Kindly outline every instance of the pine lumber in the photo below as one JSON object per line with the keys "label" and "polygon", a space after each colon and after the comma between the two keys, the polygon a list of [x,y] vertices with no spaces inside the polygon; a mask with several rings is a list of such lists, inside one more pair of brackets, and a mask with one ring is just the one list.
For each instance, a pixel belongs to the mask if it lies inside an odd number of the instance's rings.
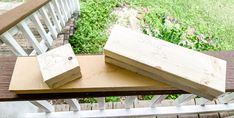
{"label": "pine lumber", "polygon": [[18,94],[29,94],[50,93],[85,92],[101,92],[124,91],[128,92],[131,91],[154,90],[164,91],[169,90],[169,91],[174,90],[179,90],[168,85],[158,81],[153,80],[149,78],[128,70],[119,67],[112,64],[105,63],[104,56],[102,55],[86,55],[84,56],[76,56],[76,59],[78,59],[80,65],[82,76],[80,79],[77,79],[60,87],[56,88],[50,88],[47,84],[43,82],[43,80],[36,57],[17,57],[16,63],[14,69],[9,88],[9,90]]}
{"label": "pine lumber", "polygon": [[124,27],[116,25],[112,30],[111,34],[104,48],[104,53],[107,58],[106,61],[109,58],[114,59],[116,62],[125,63],[121,66],[119,63],[115,63],[111,60],[106,62],[125,68],[133,71],[133,69],[129,69],[129,66],[133,66],[133,67],[144,71],[144,72],[138,72],[143,75],[146,72],[154,76],[161,76],[159,77],[150,77],[152,78],[175,87],[183,90],[211,100],[217,97],[225,92],[226,72],[226,61],[192,50],[146,35],[138,32],[133,31]]}
{"label": "pine lumber", "polygon": [[74,53],[70,44],[65,44],[67,45],[64,45],[54,49],[42,54],[37,56],[37,60],[39,65],[41,74],[42,74],[43,80],[48,86],[52,88],[56,88],[61,86],[81,77],[80,66],[76,57]]}

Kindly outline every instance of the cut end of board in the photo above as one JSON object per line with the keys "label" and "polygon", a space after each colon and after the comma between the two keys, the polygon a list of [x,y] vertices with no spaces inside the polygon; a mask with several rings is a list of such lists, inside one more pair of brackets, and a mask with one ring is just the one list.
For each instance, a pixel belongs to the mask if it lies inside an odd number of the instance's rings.
{"label": "cut end of board", "polygon": [[74,53],[70,44],[65,44],[67,45],[62,46],[47,52],[37,56],[37,60],[40,68],[43,79],[44,82],[51,88],[56,88],[61,86],[65,84],[81,77],[80,66],[76,57]]}
{"label": "cut end of board", "polygon": [[[104,53],[106,57],[109,57],[107,62],[121,67],[132,71],[137,70],[144,76],[147,71],[147,75],[150,75],[152,79],[156,79],[151,75],[160,75],[160,78],[157,77],[157,80],[186,91],[211,100],[226,92],[225,91],[226,73],[226,61],[195,51],[158,39],[138,32],[133,31],[127,28],[117,25],[112,29],[111,34],[104,48]],[[125,63],[121,65],[116,62]],[[127,68],[131,65],[131,69]]]}

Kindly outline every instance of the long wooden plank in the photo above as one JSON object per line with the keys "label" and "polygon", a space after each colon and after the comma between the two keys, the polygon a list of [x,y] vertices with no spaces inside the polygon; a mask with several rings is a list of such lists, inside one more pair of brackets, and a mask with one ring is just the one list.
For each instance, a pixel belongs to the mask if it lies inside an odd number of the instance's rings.
{"label": "long wooden plank", "polygon": [[0,16],[0,22],[1,20],[0,27],[0,34],[4,33],[5,32],[14,26],[27,17],[37,10],[39,9],[46,4],[52,0],[30,0],[30,1],[23,4],[1,15]]}
{"label": "long wooden plank", "polygon": [[[123,62],[130,65],[135,67],[160,76],[157,80],[163,82],[191,93],[193,93],[211,100],[217,97],[225,92],[226,66],[226,61],[194,51],[171,43],[142,34],[120,26],[115,26],[104,48],[104,52],[107,57],[110,57],[118,61]],[[185,86],[181,86],[182,83]]]}
{"label": "long wooden plank", "polygon": [[[61,93],[54,93],[34,94],[16,94],[15,92],[11,92],[8,90],[11,79],[11,77],[13,73],[14,66],[16,61],[16,57],[15,57],[9,56],[11,57],[0,57],[0,101],[8,101],[29,100],[43,100],[52,99],[73,98],[92,97],[96,97],[113,96],[117,96],[138,95],[147,95],[151,94],[155,95],[170,94],[183,94],[188,93],[184,91],[170,86],[158,86],[161,88],[153,89],[146,89],[127,91],[123,91],[119,90],[115,91],[104,91],[106,92],[100,91],[92,91],[92,90],[84,92],[79,92],[73,93],[75,92]],[[234,51],[222,51],[218,52],[205,52],[205,53],[215,57],[223,59],[227,61],[227,72],[226,91],[229,92],[234,92],[234,59],[233,61],[234,55]],[[97,59],[96,55],[92,55],[93,59],[95,56]],[[90,61],[96,61],[96,59],[94,59]],[[96,63],[90,63],[92,64],[90,65],[94,64]],[[100,81],[102,80],[101,78]]]}
{"label": "long wooden plank", "polygon": [[148,90],[160,90],[167,89],[169,86],[162,83],[143,76],[127,70],[118,67],[110,64],[105,64],[104,58],[103,54],[98,56],[78,56],[77,58],[79,62],[82,75],[82,78],[79,79],[58,88],[54,89],[49,88],[43,81],[39,66],[36,57],[19,57],[17,58],[9,89],[10,91],[14,91],[20,94],[31,93],[51,93],[72,92],[86,92],[90,91],[94,92],[100,91],[98,92],[115,91],[125,91]]}

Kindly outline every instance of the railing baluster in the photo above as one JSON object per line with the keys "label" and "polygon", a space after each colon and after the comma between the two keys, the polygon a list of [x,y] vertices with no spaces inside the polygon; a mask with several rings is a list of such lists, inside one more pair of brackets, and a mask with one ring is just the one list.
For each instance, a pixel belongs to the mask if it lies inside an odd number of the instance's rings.
{"label": "railing baluster", "polygon": [[65,8],[64,3],[63,5],[62,0],[59,0],[57,1],[60,6],[61,10],[62,15],[63,14],[65,21],[68,21],[69,17],[68,19],[68,15]]}
{"label": "railing baluster", "polygon": [[70,13],[73,14],[73,8],[70,0],[67,0],[68,5],[70,10]]}
{"label": "railing baluster", "polygon": [[135,96],[127,96],[125,100],[125,107],[126,109],[130,109],[133,104],[135,101],[137,97]]}
{"label": "railing baluster", "polygon": [[54,40],[57,39],[57,35],[58,33],[52,23],[47,13],[45,8],[43,7],[39,10],[44,20],[46,25],[47,25],[48,28],[51,33]]}
{"label": "railing baluster", "polygon": [[100,110],[104,110],[105,108],[105,97],[99,97],[98,99],[97,97],[98,105]]}
{"label": "railing baluster", "polygon": [[62,27],[64,27],[65,26],[65,22],[63,17],[61,13],[60,7],[57,0],[52,0],[52,2],[54,6],[56,12],[60,20]]}
{"label": "railing baluster", "polygon": [[192,94],[184,94],[180,96],[175,100],[174,104],[177,106],[178,106],[196,97],[196,95]]}
{"label": "railing baluster", "polygon": [[29,101],[34,105],[38,107],[38,108],[48,113],[53,112],[54,112],[54,106],[51,105],[48,101],[44,100],[39,100],[41,101]]}
{"label": "railing baluster", "polygon": [[159,103],[167,97],[167,95],[155,95],[152,99],[150,103],[150,107],[153,108],[157,105],[155,104],[158,104]]}
{"label": "railing baluster", "polygon": [[28,26],[25,22],[26,21],[22,21],[22,22],[18,24],[19,29],[20,29],[32,45],[34,49],[35,49],[38,54],[41,54],[45,52],[47,50],[42,48],[37,40]]}
{"label": "railing baluster", "polygon": [[58,20],[54,10],[52,6],[53,6],[50,2],[47,6],[47,7],[49,11],[50,12],[51,12],[53,22],[54,22],[58,33],[59,32],[62,30],[61,24],[60,26],[59,20]]}
{"label": "railing baluster", "polygon": [[204,105],[209,102],[209,100],[204,98],[197,98],[196,101],[196,105],[206,106]]}
{"label": "railing baluster", "polygon": [[230,92],[228,92],[224,94],[217,99],[219,102],[220,103],[227,103],[233,100],[234,100],[234,93]]}
{"label": "railing baluster", "polygon": [[65,99],[65,103],[66,101],[71,107],[74,111],[80,111],[80,105],[77,99]]}
{"label": "railing baluster", "polygon": [[39,33],[42,38],[43,39],[44,39],[47,45],[47,47],[50,47],[52,44],[53,40],[51,36],[47,34],[39,18],[38,17],[37,13],[34,13],[31,17],[31,19],[34,23],[35,24],[37,29]]}
{"label": "railing baluster", "polygon": [[71,4],[73,8],[73,13],[77,12],[76,11],[76,8],[74,0],[71,0]]}
{"label": "railing baluster", "polygon": [[74,9],[72,4],[71,1],[72,0],[68,0],[68,4],[70,7],[70,13],[73,14],[74,13]]}
{"label": "railing baluster", "polygon": [[70,8],[69,8],[67,0],[62,0],[61,2],[65,5],[66,9],[67,14],[68,12],[68,16],[70,19],[71,15]]}
{"label": "railing baluster", "polygon": [[79,15],[80,13],[80,7],[79,0],[74,0],[76,8],[76,10],[78,13]]}
{"label": "railing baluster", "polygon": [[1,37],[2,37],[2,41],[8,45],[8,47],[9,45],[15,55],[20,56],[28,56],[28,55],[24,50],[17,42],[14,38],[9,32],[5,32]]}

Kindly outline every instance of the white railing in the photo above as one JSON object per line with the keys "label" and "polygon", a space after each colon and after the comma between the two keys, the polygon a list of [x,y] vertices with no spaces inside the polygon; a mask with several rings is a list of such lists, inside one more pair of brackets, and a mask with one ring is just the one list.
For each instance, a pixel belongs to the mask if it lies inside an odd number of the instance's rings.
{"label": "white railing", "polygon": [[[52,104],[45,100],[33,101],[29,102],[35,106],[43,112],[37,113],[23,113],[19,115],[23,117],[45,118],[70,117],[68,118],[85,117],[117,117],[140,116],[156,116],[172,114],[182,114],[201,113],[212,112],[229,111],[234,110],[234,103],[228,103],[234,99],[234,93],[226,93],[218,98],[218,99],[215,101],[219,103],[215,105],[207,105],[209,100],[203,98],[199,98],[199,101],[196,102],[196,105],[185,105],[183,104],[198,96],[191,94],[184,94],[179,97],[174,101],[173,106],[162,107],[156,106],[159,104],[168,96],[166,95],[155,95],[148,106],[143,108],[132,108],[133,105],[137,98],[137,96],[127,96],[125,100],[125,108],[119,109],[105,109],[106,104],[105,101],[105,97],[96,98],[98,103],[99,110],[81,110],[80,105],[77,99],[68,99],[64,100],[69,104],[73,111],[61,112],[54,112],[55,108]],[[79,0],[52,0],[45,5],[40,8],[6,31],[0,35],[1,38],[0,43],[5,43],[11,48],[15,55],[20,56],[27,56],[44,53],[51,47],[52,43],[57,37],[58,33],[63,29],[66,23],[73,14],[80,11]],[[34,50],[32,52],[28,53],[22,48],[13,36],[18,32],[22,32],[32,46]],[[30,27],[31,23],[35,26],[41,38],[40,42],[33,33]],[[46,25],[47,29],[42,25]]]}
{"label": "white railing", "polygon": [[98,106],[99,110],[81,110],[77,99],[70,99],[64,100],[75,110],[71,111],[57,112],[52,111],[55,109],[47,102],[47,104],[43,103],[46,101],[37,101],[37,103],[32,103],[35,105],[39,108],[46,112],[36,113],[27,113],[22,115],[26,117],[41,118],[48,118],[67,117],[71,118],[84,117],[116,117],[149,116],[154,116],[171,115],[188,114],[209,113],[216,112],[229,111],[233,111],[234,109],[234,103],[229,103],[230,101],[234,99],[234,94],[232,93],[227,93],[221,96],[216,100],[217,104],[206,104],[209,100],[202,98],[196,98],[196,105],[182,105],[189,101],[194,100],[195,96],[197,95],[188,94],[184,94],[179,97],[169,106],[158,106],[166,97],[168,95],[155,95],[149,104],[149,106],[147,107],[136,108],[132,108],[133,105],[136,100],[137,96],[127,96],[124,103],[125,103],[125,108],[119,109],[105,109],[105,97],[96,98],[98,102]]}
{"label": "white railing", "polygon": [[[15,55],[20,56],[27,56],[44,53],[45,52],[51,47],[52,43],[57,37],[58,33],[60,33],[62,29],[71,16],[75,13],[79,13],[79,1],[77,0],[51,0],[53,1],[48,0],[49,2],[45,5],[31,14],[27,17],[22,20],[16,22],[20,22],[18,23],[2,34],[0,36],[0,42],[3,43],[7,44]],[[21,32],[26,38],[34,50],[32,52],[28,53],[23,49],[14,37],[14,35],[19,32]],[[35,27],[41,38],[41,40],[37,38],[36,37],[31,28],[31,27]],[[47,33],[47,29],[42,25],[46,25],[49,31]]]}

